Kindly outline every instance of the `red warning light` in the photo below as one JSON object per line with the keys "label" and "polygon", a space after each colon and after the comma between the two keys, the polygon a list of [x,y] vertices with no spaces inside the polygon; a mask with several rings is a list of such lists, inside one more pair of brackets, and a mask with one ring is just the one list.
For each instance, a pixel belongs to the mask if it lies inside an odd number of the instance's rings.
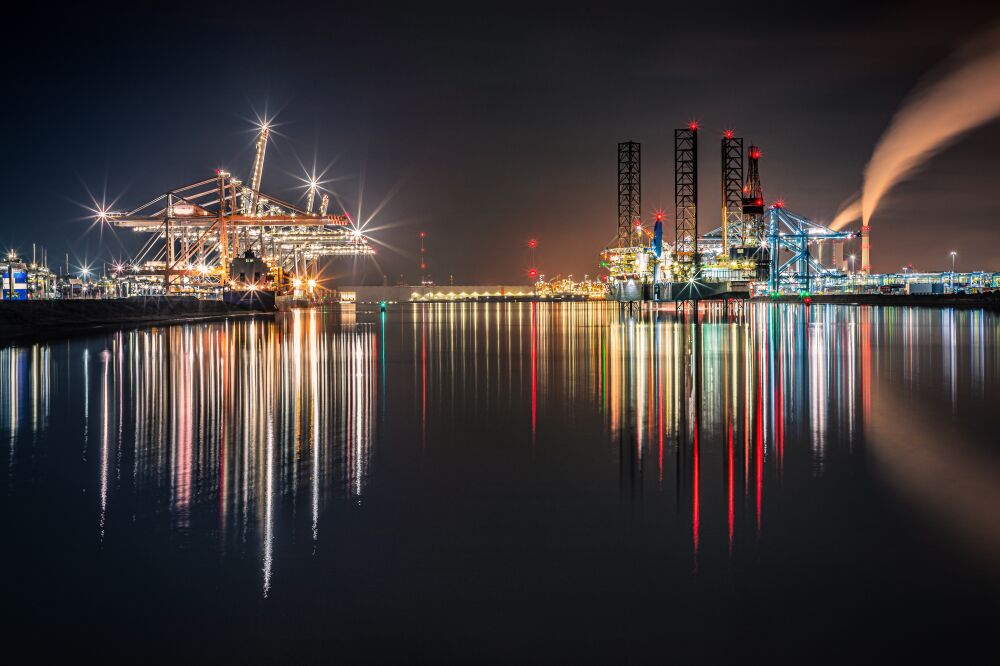
{"label": "red warning light", "polygon": [[529,277],[533,279],[538,277],[538,271],[535,269],[530,269],[529,272]]}
{"label": "red warning light", "polygon": [[755,148],[755,149],[751,151],[750,156],[750,158],[755,160],[760,158],[761,154],[760,150]]}
{"label": "red warning light", "polygon": [[696,121],[691,121],[688,126],[688,129],[692,131],[697,131],[699,127],[698,122]]}
{"label": "red warning light", "polygon": [[778,199],[780,200],[775,201],[774,206],[776,208],[783,208],[784,204],[783,200]]}
{"label": "red warning light", "polygon": [[663,213],[661,212],[657,212],[656,215],[656,220],[658,221],[662,221],[663,219]]}
{"label": "red warning light", "polygon": [[425,263],[421,263],[421,266],[420,266],[422,270],[427,268],[425,267],[427,267]]}
{"label": "red warning light", "polygon": [[420,238],[425,238],[426,234],[424,231],[421,231],[419,235]]}
{"label": "red warning light", "polygon": [[726,130],[724,133],[724,137],[727,139],[733,139],[734,137],[734,131],[732,130]]}
{"label": "red warning light", "polygon": [[538,245],[535,239],[531,239],[528,244],[529,248],[534,248]]}

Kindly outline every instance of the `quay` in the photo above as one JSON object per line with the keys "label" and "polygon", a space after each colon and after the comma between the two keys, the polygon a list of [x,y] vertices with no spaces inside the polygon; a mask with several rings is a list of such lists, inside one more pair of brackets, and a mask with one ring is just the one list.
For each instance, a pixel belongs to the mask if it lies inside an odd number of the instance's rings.
{"label": "quay", "polygon": [[124,298],[84,299],[52,299],[21,301],[0,301],[0,339],[5,340],[86,333],[125,327],[177,323],[234,317],[273,315],[275,308],[273,297],[268,298],[269,294],[258,294],[253,298],[210,300],[189,296],[139,296]]}
{"label": "quay", "polygon": [[[812,294],[808,296],[808,302],[815,304],[856,305],[923,307],[1000,310],[1000,291],[964,294],[884,294],[880,293]],[[772,302],[799,303],[806,300],[798,296],[783,295],[775,297],[764,296],[753,299],[758,302]]]}

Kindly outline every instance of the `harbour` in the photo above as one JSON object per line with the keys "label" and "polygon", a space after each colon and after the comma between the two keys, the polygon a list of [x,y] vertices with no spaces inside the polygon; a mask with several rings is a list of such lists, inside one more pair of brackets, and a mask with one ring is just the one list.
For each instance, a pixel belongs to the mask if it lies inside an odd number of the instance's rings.
{"label": "harbour", "polygon": [[943,9],[921,2],[795,7],[738,4],[358,3],[168,5],[153,3],[23,4],[9,10],[3,52],[6,169],[0,183],[0,525],[6,653],[43,663],[258,664],[686,664],[857,661],[859,653],[890,653],[899,661],[970,662],[992,653],[1000,593],[1000,466],[996,421],[1000,379],[1000,261],[994,156],[1000,151],[1000,5],[969,3]]}

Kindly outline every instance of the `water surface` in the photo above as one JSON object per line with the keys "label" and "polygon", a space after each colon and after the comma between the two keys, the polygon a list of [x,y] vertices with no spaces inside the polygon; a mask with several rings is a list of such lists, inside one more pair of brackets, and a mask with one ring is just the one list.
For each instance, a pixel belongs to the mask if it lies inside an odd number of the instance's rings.
{"label": "water surface", "polygon": [[1000,317],[979,311],[760,304],[733,318],[710,310],[696,318],[663,311],[625,320],[610,304],[401,304],[346,320],[312,310],[260,320],[139,329],[0,349],[0,436],[7,458],[0,523],[4,536],[6,643],[45,655],[187,659],[435,661],[506,659],[666,660],[679,655],[831,654],[860,642],[892,642],[899,649],[969,651],[991,639],[1000,583],[1000,456],[995,435],[1000,383]]}

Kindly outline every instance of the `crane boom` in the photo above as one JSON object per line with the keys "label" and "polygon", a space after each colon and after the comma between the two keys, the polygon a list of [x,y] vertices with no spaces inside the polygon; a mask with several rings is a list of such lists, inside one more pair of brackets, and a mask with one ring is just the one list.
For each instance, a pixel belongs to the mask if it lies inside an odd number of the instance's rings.
{"label": "crane boom", "polygon": [[257,194],[260,190],[261,180],[266,148],[269,136],[269,127],[264,124],[258,137],[256,145],[256,152],[249,187],[251,191],[249,204],[248,208],[245,212],[252,215],[256,207],[258,196]]}

